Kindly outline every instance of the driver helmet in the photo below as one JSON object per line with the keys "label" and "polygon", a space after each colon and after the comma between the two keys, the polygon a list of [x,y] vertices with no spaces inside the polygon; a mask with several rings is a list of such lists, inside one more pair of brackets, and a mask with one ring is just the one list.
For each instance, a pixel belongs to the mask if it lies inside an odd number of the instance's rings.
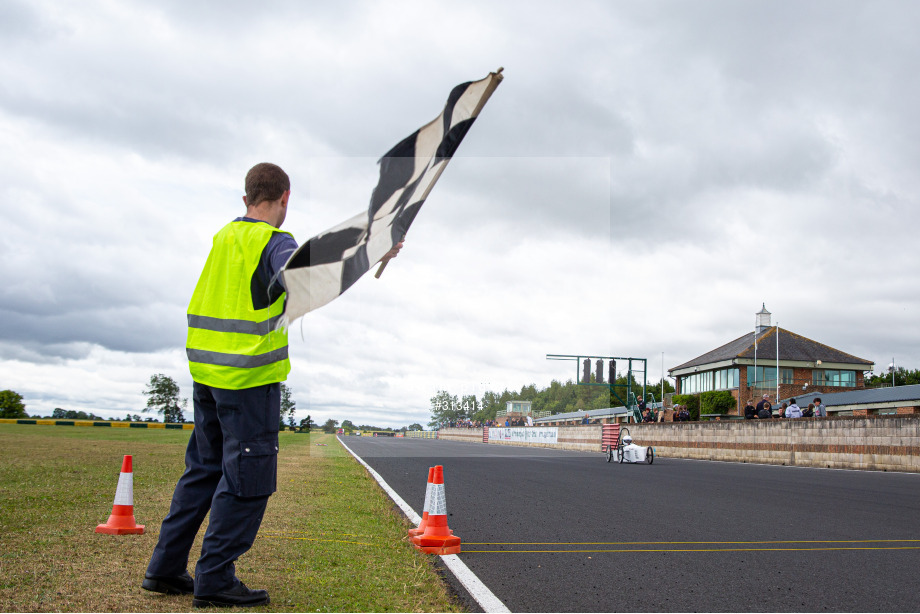
{"label": "driver helmet", "polygon": [[633,439],[632,438],[630,435],[626,435],[625,437],[624,435],[623,441],[625,445],[629,445],[632,444]]}

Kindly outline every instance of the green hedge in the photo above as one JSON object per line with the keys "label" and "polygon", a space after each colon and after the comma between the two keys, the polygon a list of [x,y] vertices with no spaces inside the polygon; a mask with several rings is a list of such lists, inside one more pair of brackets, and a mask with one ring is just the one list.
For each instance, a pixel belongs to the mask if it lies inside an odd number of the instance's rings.
{"label": "green hedge", "polygon": [[713,391],[711,392],[705,392],[701,394],[701,413],[706,414],[730,414],[734,413],[738,403],[729,391]]}
{"label": "green hedge", "polygon": [[734,414],[738,403],[729,391],[711,391],[698,394],[674,395],[673,400],[674,404],[686,405],[690,411],[692,420],[699,420],[700,414]]}

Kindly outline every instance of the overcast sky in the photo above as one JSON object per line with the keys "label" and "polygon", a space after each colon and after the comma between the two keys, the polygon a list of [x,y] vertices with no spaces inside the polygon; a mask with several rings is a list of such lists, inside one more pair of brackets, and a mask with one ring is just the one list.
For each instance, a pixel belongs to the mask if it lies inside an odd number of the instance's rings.
{"label": "overcast sky", "polygon": [[575,364],[545,360],[546,353],[647,357],[650,378],[750,331],[763,302],[780,326],[875,363],[877,372],[891,363],[920,369],[919,283],[920,170],[920,4],[913,2],[699,2],[614,1],[520,2],[171,2],[6,0],[0,4],[0,279],[0,388],[20,392],[32,416],[61,407],[115,417],[139,413],[147,401],[141,392],[152,373],[170,374],[189,398],[192,384],[185,357],[185,310],[215,232],[242,212],[243,176],[256,162],[273,161],[288,171],[294,185],[286,228],[301,242],[367,207],[381,154],[439,113],[451,88],[503,67],[505,77],[416,219],[403,251],[378,281],[369,274],[339,299],[297,322],[291,329],[292,387],[299,416],[396,427],[429,421],[429,400],[440,388],[464,395],[574,378]]}

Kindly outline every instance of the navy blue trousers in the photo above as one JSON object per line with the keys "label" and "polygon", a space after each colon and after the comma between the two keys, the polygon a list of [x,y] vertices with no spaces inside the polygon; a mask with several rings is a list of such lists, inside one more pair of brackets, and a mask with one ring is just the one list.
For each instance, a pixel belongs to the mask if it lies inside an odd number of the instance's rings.
{"label": "navy blue trousers", "polygon": [[237,585],[234,562],[251,547],[260,526],[269,496],[276,490],[276,480],[280,407],[280,383],[275,383],[242,390],[229,390],[211,387],[195,382],[193,395],[195,427],[189,441],[185,457],[186,469],[176,485],[169,512],[161,526],[158,541],[147,569],[148,574],[168,577],[180,575],[186,571],[191,547],[205,517],[210,510],[209,524],[203,539],[201,555],[195,567],[195,595],[212,595]]}

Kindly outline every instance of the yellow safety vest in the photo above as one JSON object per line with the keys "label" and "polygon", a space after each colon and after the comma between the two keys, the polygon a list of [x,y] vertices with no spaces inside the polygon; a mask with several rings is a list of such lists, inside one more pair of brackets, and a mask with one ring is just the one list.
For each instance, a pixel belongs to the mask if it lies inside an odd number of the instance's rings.
{"label": "yellow safety vest", "polygon": [[274,234],[281,231],[264,222],[235,221],[230,223],[215,235],[212,248],[189,305],[188,318],[187,356],[194,381],[210,386],[227,389],[242,389],[284,381],[290,371],[287,330],[274,330],[283,311],[285,293],[267,308],[254,309],[251,282],[265,247]]}

